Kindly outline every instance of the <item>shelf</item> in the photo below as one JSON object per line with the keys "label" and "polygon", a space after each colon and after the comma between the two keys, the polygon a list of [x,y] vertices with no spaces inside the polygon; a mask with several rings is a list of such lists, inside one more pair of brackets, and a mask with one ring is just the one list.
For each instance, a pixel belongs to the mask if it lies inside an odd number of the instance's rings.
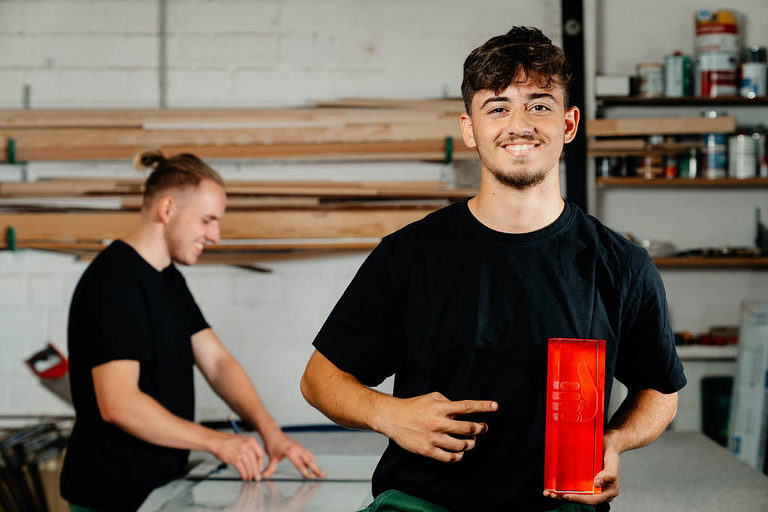
{"label": "shelf", "polygon": [[654,258],[654,262],[658,268],[697,268],[752,269],[757,268],[759,269],[768,268],[768,257],[757,257],[753,258],[737,257],[666,257],[664,258]]}
{"label": "shelf", "polygon": [[705,97],[690,97],[670,98],[662,97],[656,98],[610,96],[597,98],[598,103],[604,106],[718,106],[722,105],[745,106],[752,106],[757,105],[764,106],[768,106],[768,96],[764,96],[751,99],[745,98],[738,96],[729,96],[713,98]]}
{"label": "shelf", "polygon": [[679,356],[682,360],[708,360],[721,361],[725,360],[734,361],[738,358],[738,345],[725,345],[721,346],[699,345],[677,345],[676,349]]}
{"label": "shelf", "polygon": [[600,177],[596,179],[598,187],[668,187],[673,188],[682,187],[749,188],[768,187],[768,178],[764,177],[739,179],[735,178],[703,179],[705,178],[677,178],[673,179],[661,178],[649,179],[641,177]]}

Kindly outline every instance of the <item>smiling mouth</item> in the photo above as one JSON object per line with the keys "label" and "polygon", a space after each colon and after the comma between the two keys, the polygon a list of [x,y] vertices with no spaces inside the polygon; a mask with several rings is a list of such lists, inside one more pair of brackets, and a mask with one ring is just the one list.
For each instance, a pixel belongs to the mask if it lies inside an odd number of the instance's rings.
{"label": "smiling mouth", "polygon": [[540,146],[540,142],[532,142],[528,143],[505,143],[501,144],[501,148],[513,156],[518,157],[524,157],[528,155]]}

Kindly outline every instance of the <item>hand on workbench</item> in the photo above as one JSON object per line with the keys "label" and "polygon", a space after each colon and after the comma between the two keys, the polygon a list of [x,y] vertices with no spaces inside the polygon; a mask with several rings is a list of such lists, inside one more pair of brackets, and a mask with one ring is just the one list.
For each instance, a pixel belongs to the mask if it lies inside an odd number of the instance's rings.
{"label": "hand on workbench", "polygon": [[212,453],[223,462],[235,467],[243,480],[261,480],[265,454],[263,449],[256,439],[250,436],[235,434],[221,433],[212,452]]}
{"label": "hand on workbench", "polygon": [[272,433],[263,435],[266,451],[269,458],[269,463],[266,469],[262,474],[266,477],[272,476],[279,462],[284,458],[288,458],[304,478],[323,478],[326,476],[324,472],[318,468],[313,454],[297,442],[286,435],[286,434],[279,430]]}
{"label": "hand on workbench", "polygon": [[475,447],[475,436],[486,432],[489,427],[485,423],[456,420],[455,416],[473,413],[492,412],[498,410],[498,403],[490,401],[471,400],[451,401],[439,392],[435,392],[407,399],[397,399],[383,412],[381,432],[408,451],[436,459],[443,462],[456,462],[462,459],[463,453]]}
{"label": "hand on workbench", "polygon": [[595,486],[602,488],[602,493],[594,495],[567,494],[559,496],[545,490],[544,495],[548,497],[555,498],[591,505],[596,505],[603,502],[610,502],[620,494],[619,484],[620,462],[619,452],[607,446],[604,450],[604,469],[597,474],[594,480]]}

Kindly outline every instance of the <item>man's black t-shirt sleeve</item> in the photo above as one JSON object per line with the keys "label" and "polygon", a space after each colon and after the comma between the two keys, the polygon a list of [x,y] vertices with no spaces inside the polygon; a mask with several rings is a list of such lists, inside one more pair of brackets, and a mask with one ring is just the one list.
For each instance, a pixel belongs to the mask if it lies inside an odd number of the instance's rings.
{"label": "man's black t-shirt sleeve", "polygon": [[654,389],[663,393],[672,393],[684,387],[686,382],[681,363],[676,353],[674,342],[674,335],[668,321],[668,310],[664,286],[658,271],[649,256],[645,255],[645,261],[629,291],[629,295],[625,304],[622,322],[622,330],[615,374],[616,378],[631,389]]}
{"label": "man's black t-shirt sleeve", "polygon": [[332,311],[313,342],[314,347],[340,369],[355,376],[362,383],[369,386],[375,386],[394,373],[397,367],[403,337],[402,320],[402,301],[398,290],[395,261],[386,237],[367,258]]}
{"label": "man's black t-shirt sleeve", "polygon": [[143,361],[150,361],[154,357],[151,343],[152,337],[148,314],[146,310],[147,306],[138,286],[126,286],[124,282],[105,280],[96,283],[92,282],[90,293],[82,293],[81,300],[85,301],[79,309],[83,317],[83,332],[87,334],[78,339],[83,345],[81,352],[87,359],[87,364],[91,368],[110,361],[125,359]]}

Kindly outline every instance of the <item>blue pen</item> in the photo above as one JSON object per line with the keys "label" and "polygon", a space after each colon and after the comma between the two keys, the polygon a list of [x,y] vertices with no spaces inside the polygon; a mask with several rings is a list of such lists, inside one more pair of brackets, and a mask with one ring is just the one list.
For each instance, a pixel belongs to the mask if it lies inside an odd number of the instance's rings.
{"label": "blue pen", "polygon": [[241,432],[237,424],[237,423],[231,415],[228,418],[229,421],[232,427],[235,434],[240,434]]}

